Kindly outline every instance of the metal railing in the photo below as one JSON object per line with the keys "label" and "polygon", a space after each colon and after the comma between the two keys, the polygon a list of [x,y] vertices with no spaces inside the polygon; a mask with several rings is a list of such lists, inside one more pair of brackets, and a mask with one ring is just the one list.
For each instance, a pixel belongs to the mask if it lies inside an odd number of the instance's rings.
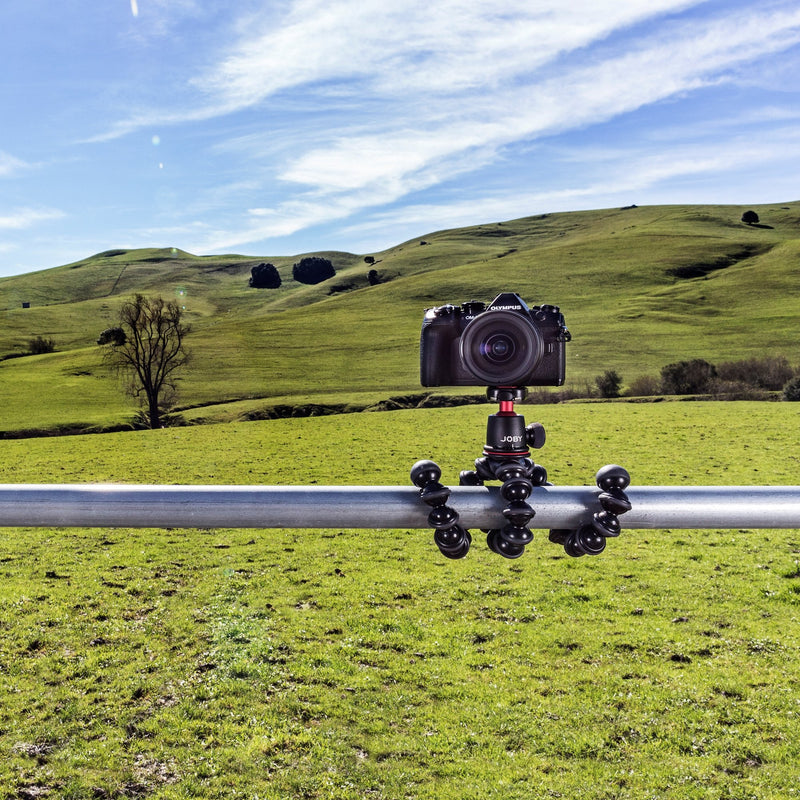
{"label": "metal railing", "polygon": [[[429,528],[427,517],[430,509],[421,502],[417,488],[401,486],[185,486],[93,484],[0,484],[0,527],[293,528]],[[701,529],[800,528],[800,486],[652,486],[626,489],[633,509],[619,518],[623,529],[697,528]],[[536,511],[529,528],[578,528],[598,509],[596,487],[578,486],[536,486],[527,501]],[[468,528],[493,528],[506,524],[502,514],[504,503],[497,487],[453,487],[449,502],[460,514],[461,524]]]}

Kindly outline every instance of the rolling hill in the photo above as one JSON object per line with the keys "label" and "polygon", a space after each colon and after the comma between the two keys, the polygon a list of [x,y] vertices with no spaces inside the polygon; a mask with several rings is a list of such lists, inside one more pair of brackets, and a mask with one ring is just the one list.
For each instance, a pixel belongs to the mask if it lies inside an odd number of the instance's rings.
{"label": "rolling hill", "polygon": [[[193,354],[181,386],[181,404],[189,418],[232,418],[283,402],[373,402],[397,393],[418,392],[418,338],[423,311],[428,306],[471,299],[491,300],[499,291],[517,291],[529,304],[550,303],[561,306],[574,339],[568,346],[567,385],[581,386],[606,369],[616,369],[626,382],[680,359],[703,358],[716,362],[763,355],[783,355],[796,365],[800,314],[800,201],[752,207],[761,219],[755,226],[742,223],[743,206],[684,206],[642,207],[550,214],[430,233],[373,255],[375,264],[365,264],[364,255],[340,252],[316,253],[332,260],[338,275],[313,287],[292,281],[291,265],[301,257],[196,256],[178,249],[110,250],[65,266],[0,280],[0,432],[114,426],[129,418],[134,408],[102,364],[96,341],[100,331],[114,324],[120,303],[135,292],[178,299],[194,331],[187,341]],[[276,265],[284,281],[278,290],[248,288],[251,267],[266,260]],[[56,352],[24,357],[29,341],[38,336],[54,340]],[[370,268],[377,269],[382,282],[372,287],[366,277]]]}

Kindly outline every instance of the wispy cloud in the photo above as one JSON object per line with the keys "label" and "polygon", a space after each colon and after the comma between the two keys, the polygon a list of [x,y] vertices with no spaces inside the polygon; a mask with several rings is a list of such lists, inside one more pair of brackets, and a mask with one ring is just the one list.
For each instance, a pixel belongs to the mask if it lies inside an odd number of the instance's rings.
{"label": "wispy cloud", "polygon": [[378,0],[297,0],[279,21],[270,16],[260,27],[256,20],[244,40],[236,44],[229,55],[195,81],[198,87],[219,99],[221,107],[248,107],[285,89],[306,85],[329,95],[369,92],[372,96],[408,98],[409,93],[420,92],[434,98],[497,86],[542,68],[558,56],[582,48],[624,27],[696,4],[685,0],[623,0],[613,3],[578,0],[567,4],[553,2],[532,4],[526,0],[509,0],[500,7],[492,0],[443,0],[437,3],[414,0],[397,5]]}
{"label": "wispy cloud", "polygon": [[701,30],[679,26],[636,42],[628,52],[599,59],[590,64],[563,65],[562,69],[541,75],[541,80],[504,86],[490,95],[482,94],[465,103],[450,101],[446,113],[440,113],[410,129],[380,130],[370,136],[341,136],[327,146],[302,154],[280,175],[283,179],[313,185],[321,191],[363,188],[378,181],[402,181],[428,167],[441,167],[442,159],[477,148],[498,148],[516,141],[597,123],[673,96],[727,79],[725,72],[747,60],[780,50],[800,40],[800,8],[772,15],[754,14],[748,19],[712,21]]}
{"label": "wispy cloud", "polygon": [[[568,172],[575,177],[560,187],[520,192],[518,187],[475,195],[468,199],[410,204],[373,213],[367,219],[345,226],[340,235],[359,241],[386,241],[387,232],[413,230],[422,233],[437,229],[518,217],[521,209],[546,209],[552,211],[599,207],[611,204],[636,202],[654,186],[676,180],[707,175],[734,174],[742,167],[758,170],[773,161],[788,165],[793,175],[800,166],[800,142],[793,127],[756,134],[749,132],[723,142],[708,140],[691,145],[680,142],[664,143],[656,151],[642,143],[600,147],[577,146],[573,149],[558,147],[548,149],[547,158],[571,165]],[[734,194],[728,202],[738,202],[740,197]]]}
{"label": "wispy cloud", "polygon": [[63,218],[65,215],[62,211],[55,209],[39,209],[23,208],[4,214],[0,214],[0,230],[19,230],[29,228],[41,223]]}
{"label": "wispy cloud", "polygon": [[22,160],[0,150],[0,177],[7,177],[13,174],[30,167],[31,165]]}
{"label": "wispy cloud", "polygon": [[[187,82],[195,96],[164,107],[143,108],[92,138],[93,142],[119,137],[144,127],[202,121],[258,106],[283,92],[301,87],[312,97],[338,103],[358,102],[398,103],[410,112],[423,111],[436,116],[435,103],[445,98],[457,99],[514,82],[538,79],[536,73],[552,65],[560,58],[602,40],[617,31],[699,4],[700,0],[617,0],[607,3],[585,0],[531,4],[525,0],[509,0],[499,9],[495,0],[443,0],[437,4],[424,0],[408,0],[398,7],[379,0],[295,0],[285,5],[266,4],[244,14],[239,24],[228,28],[239,33],[233,41],[218,46],[219,57]],[[140,14],[140,19],[153,18],[164,31],[170,27],[164,0],[158,0],[149,15]],[[194,0],[183,0],[177,5],[181,18],[196,5]]]}
{"label": "wispy cloud", "polygon": [[[800,6],[788,0],[735,9],[699,0],[575,0],[571,2],[512,0],[498,6],[496,0],[408,0],[400,6],[380,0],[294,0],[250,10],[231,41],[185,85],[180,101],[167,108],[151,107],[119,121],[93,140],[111,140],[147,126],[193,124],[255,110],[263,121],[264,133],[234,136],[213,146],[234,156],[249,180],[285,187],[287,200],[246,203],[249,210],[241,223],[196,229],[207,249],[218,250],[277,237],[381,208],[502,161],[505,151],[568,131],[577,132],[696,91],[739,81],[749,65],[800,44]],[[679,176],[724,170],[734,157],[730,148],[695,150],[682,157],[668,141],[661,141],[662,155],[625,152],[638,168],[622,170],[630,190]],[[527,202],[597,196],[598,186],[590,182],[528,195]],[[431,219],[429,206],[414,204],[409,212]],[[507,202],[486,197],[487,211]],[[459,206],[448,205],[441,214],[447,216]],[[516,192],[517,209],[527,201]],[[763,114],[782,112],[764,105]]]}

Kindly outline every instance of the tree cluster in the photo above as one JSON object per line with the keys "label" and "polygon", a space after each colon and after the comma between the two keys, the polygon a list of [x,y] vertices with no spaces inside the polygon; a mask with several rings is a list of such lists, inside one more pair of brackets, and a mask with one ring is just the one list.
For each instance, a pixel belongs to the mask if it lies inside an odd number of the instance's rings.
{"label": "tree cluster", "polygon": [[[303,258],[294,264],[292,270],[292,276],[295,281],[308,285],[315,285],[334,277],[337,274],[332,262],[328,259],[316,255]],[[271,263],[263,262],[252,267],[249,282],[251,288],[278,289],[282,284],[282,280],[277,268]],[[367,272],[367,280],[370,286],[374,286],[386,280],[373,268]],[[355,283],[331,287],[331,293],[357,288]],[[363,259],[368,265],[372,266],[377,262],[373,256],[367,256]]]}
{"label": "tree cluster", "polygon": [[[292,266],[292,276],[295,281],[308,285],[316,285],[335,276],[337,272],[329,259],[316,256],[311,256],[303,258]],[[280,287],[282,283],[281,277],[276,267],[270,263],[261,263],[251,268],[251,274],[248,285],[252,288],[260,288],[275,289]]]}
{"label": "tree cluster", "polygon": [[55,344],[53,339],[36,336],[28,341],[28,353],[31,355],[37,355],[55,352]]}
{"label": "tree cluster", "polygon": [[[786,400],[800,399],[800,370],[794,370],[783,356],[765,356],[736,361],[726,362],[716,365],[699,358],[671,363],[662,368],[659,377],[642,376],[631,381],[624,393],[629,396],[676,395],[709,395],[732,399],[756,399],[781,390]],[[622,395],[622,378],[615,370],[609,370],[595,378],[591,393],[607,399]]]}

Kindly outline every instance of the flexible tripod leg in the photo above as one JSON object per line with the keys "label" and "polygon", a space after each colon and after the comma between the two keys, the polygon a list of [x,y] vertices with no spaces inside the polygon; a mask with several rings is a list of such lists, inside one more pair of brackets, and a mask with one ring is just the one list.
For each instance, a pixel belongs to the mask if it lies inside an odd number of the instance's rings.
{"label": "flexible tripod leg", "polygon": [[584,555],[598,555],[606,548],[606,538],[619,536],[621,528],[618,516],[631,509],[631,504],[624,490],[630,483],[630,475],[623,467],[616,465],[607,465],[599,470],[596,475],[596,482],[601,491],[598,497],[602,510],[593,514],[592,521],[575,530],[556,529],[550,531],[549,541],[563,545],[566,553],[574,558]]}
{"label": "flexible tripod leg", "polygon": [[435,462],[428,460],[420,460],[414,464],[411,470],[411,480],[420,490],[420,499],[433,509],[428,516],[428,522],[435,529],[434,540],[442,554],[451,559],[463,558],[468,552],[471,542],[470,532],[458,525],[459,515],[455,510],[446,504],[451,490],[438,482],[442,472]]}
{"label": "flexible tripod leg", "polygon": [[503,482],[499,492],[507,504],[502,513],[508,522],[503,528],[487,530],[487,543],[491,550],[507,558],[518,558],[523,554],[525,546],[531,543],[533,536],[528,524],[536,513],[527,501],[535,485],[542,485],[546,480],[546,471],[527,458],[501,459],[484,457],[476,461],[476,472],[461,473],[462,486],[466,478],[467,485],[481,485],[484,479],[495,479]]}

